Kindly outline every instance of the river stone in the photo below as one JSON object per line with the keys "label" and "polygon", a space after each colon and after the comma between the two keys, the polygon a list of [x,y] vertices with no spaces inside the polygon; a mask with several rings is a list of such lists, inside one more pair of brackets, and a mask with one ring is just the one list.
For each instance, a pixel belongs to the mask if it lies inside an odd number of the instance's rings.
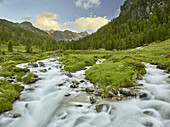
{"label": "river stone", "polygon": [[138,93],[136,91],[129,89],[126,88],[122,88],[120,91],[120,93],[125,95],[126,96],[137,96]]}
{"label": "river stone", "polygon": [[5,77],[5,81],[10,83],[15,82],[14,79],[8,78],[10,77]]}
{"label": "river stone", "polygon": [[101,96],[103,94],[104,90],[100,89],[98,89],[94,91],[94,94],[97,96]]}
{"label": "river stone", "polygon": [[83,83],[85,82],[85,80],[81,80],[78,82]]}
{"label": "river stone", "polygon": [[99,99],[95,96],[93,94],[90,98],[90,103],[93,104],[97,102],[98,100]]}
{"label": "river stone", "polygon": [[14,113],[13,116],[13,118],[16,118],[21,117],[21,114],[17,113]]}
{"label": "river stone", "polygon": [[58,86],[62,86],[67,82],[63,82],[63,83],[58,84]]}
{"label": "river stone", "polygon": [[139,97],[142,98],[147,97],[147,93],[141,92],[140,94],[139,92]]}
{"label": "river stone", "polygon": [[94,90],[94,87],[90,86],[92,87],[89,87],[85,88],[85,91],[88,93],[94,92],[95,88]]}
{"label": "river stone", "polygon": [[73,79],[72,83],[78,85],[80,84],[78,81],[74,80]]}
{"label": "river stone", "polygon": [[28,108],[28,103],[27,104],[26,102],[25,107]]}
{"label": "river stone", "polygon": [[36,89],[32,87],[31,88],[27,88],[24,90],[27,90],[32,91]]}
{"label": "river stone", "polygon": [[47,69],[40,69],[39,71],[44,73],[47,72]]}
{"label": "river stone", "polygon": [[42,62],[38,62],[39,66],[41,67],[45,67],[45,64]]}
{"label": "river stone", "polygon": [[69,72],[65,72],[65,75],[69,77],[73,77],[71,73]]}
{"label": "river stone", "polygon": [[109,95],[109,97],[112,97],[118,94],[117,90],[110,85],[109,84],[106,88],[106,91]]}
{"label": "river stone", "polygon": [[80,86],[77,84],[72,83],[74,84],[70,85],[70,88],[78,88]]}
{"label": "river stone", "polygon": [[70,95],[72,94],[68,93],[64,95],[66,96],[64,97],[67,97],[72,96]]}
{"label": "river stone", "polygon": [[101,112],[104,107],[106,107],[106,111],[107,110],[109,109],[109,105],[104,103],[99,103],[101,104],[96,104],[95,106],[96,110],[98,113]]}
{"label": "river stone", "polygon": [[139,74],[138,73],[137,77],[139,80],[143,80],[143,76]]}
{"label": "river stone", "polygon": [[28,63],[28,66],[34,67],[38,67],[38,64],[36,63]]}
{"label": "river stone", "polygon": [[34,83],[38,81],[38,78],[33,78],[28,82],[30,83]]}

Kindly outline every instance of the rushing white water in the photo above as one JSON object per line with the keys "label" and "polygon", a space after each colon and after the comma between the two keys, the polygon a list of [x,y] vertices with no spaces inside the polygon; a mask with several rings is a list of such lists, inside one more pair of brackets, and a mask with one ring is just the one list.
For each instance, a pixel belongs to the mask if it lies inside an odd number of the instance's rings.
{"label": "rushing white water", "polygon": [[[96,113],[95,106],[89,103],[89,96],[83,91],[85,87],[94,85],[87,81],[80,83],[79,88],[74,89],[69,87],[73,81],[81,81],[84,77],[85,70],[79,71],[75,73],[72,73],[73,77],[69,77],[65,75],[65,72],[60,69],[61,64],[57,61],[50,61],[51,59],[41,61],[47,66],[43,67],[33,68],[30,70],[36,74],[43,79],[35,83],[29,86],[29,85],[24,87],[28,88],[32,87],[36,89],[33,91],[26,90],[22,92],[21,99],[15,102],[13,106],[13,110],[9,112],[5,113],[0,116],[0,127],[170,127],[170,85],[168,79],[169,74],[164,73],[163,70],[158,70],[155,65],[146,64],[147,73],[142,81],[138,81],[144,85],[143,91],[147,93],[148,97],[144,99],[135,98],[131,100],[124,101],[118,102],[109,102],[112,107],[116,107],[108,110],[104,109],[100,113]],[[16,118],[12,118],[11,113],[21,113],[21,117]],[[45,73],[38,71],[45,68],[49,71]],[[22,64],[18,67],[23,67],[27,64]],[[72,96],[66,97],[68,93]],[[62,83],[62,87],[58,85]]]}

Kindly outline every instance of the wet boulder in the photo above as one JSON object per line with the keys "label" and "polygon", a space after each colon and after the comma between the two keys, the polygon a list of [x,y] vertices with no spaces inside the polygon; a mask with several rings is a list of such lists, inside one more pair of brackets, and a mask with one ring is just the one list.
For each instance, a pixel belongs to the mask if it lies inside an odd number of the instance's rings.
{"label": "wet boulder", "polygon": [[28,66],[36,68],[34,67],[38,67],[38,64],[36,63],[28,63]]}
{"label": "wet boulder", "polygon": [[69,72],[65,72],[65,75],[69,77],[73,77],[71,73]]}
{"label": "wet boulder", "polygon": [[90,97],[90,103],[93,104],[99,101],[99,98],[93,95]]}
{"label": "wet boulder", "polygon": [[97,112],[99,113],[100,112],[105,108],[106,108],[106,112],[109,108],[109,105],[105,103],[99,103],[101,104],[96,104],[95,107]]}
{"label": "wet boulder", "polygon": [[87,93],[91,93],[95,91],[94,87],[90,86],[92,87],[89,87],[85,88],[85,90]]}
{"label": "wet boulder", "polygon": [[36,89],[32,87],[31,88],[27,88],[24,90],[32,91]]}
{"label": "wet boulder", "polygon": [[68,93],[63,96],[67,97],[72,96],[70,95],[72,94]]}
{"label": "wet boulder", "polygon": [[120,93],[126,96],[137,96],[139,94],[134,90],[129,89],[127,88],[122,88],[120,91]]}
{"label": "wet boulder", "polygon": [[44,73],[47,72],[47,69],[40,69],[39,71]]}
{"label": "wet boulder", "polygon": [[147,93],[141,92],[140,91],[139,96],[140,98],[144,98],[147,97]]}
{"label": "wet boulder", "polygon": [[70,88],[78,88],[80,86],[77,84],[72,83],[74,84],[70,85]]}
{"label": "wet boulder", "polygon": [[21,114],[17,113],[14,113],[13,116],[13,118],[16,118],[21,117]]}
{"label": "wet boulder", "polygon": [[38,62],[39,66],[41,67],[45,67],[45,64],[42,62]]}
{"label": "wet boulder", "polygon": [[104,90],[100,89],[98,89],[94,91],[95,96],[101,96],[103,94]]}
{"label": "wet boulder", "polygon": [[110,85],[109,84],[106,88],[106,92],[108,93],[109,97],[113,97],[118,94],[117,90]]}

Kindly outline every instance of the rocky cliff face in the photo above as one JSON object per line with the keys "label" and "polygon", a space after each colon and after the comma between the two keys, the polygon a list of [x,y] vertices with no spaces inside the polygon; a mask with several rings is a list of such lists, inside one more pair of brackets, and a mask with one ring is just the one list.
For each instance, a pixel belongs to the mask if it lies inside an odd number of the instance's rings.
{"label": "rocky cliff face", "polygon": [[[67,30],[63,31],[56,31],[51,33],[50,35],[57,40],[62,40],[66,41],[77,40],[81,38],[85,37],[89,35],[86,31],[84,32],[78,33]],[[49,31],[48,33],[50,33]]]}
{"label": "rocky cliff face", "polygon": [[[154,7],[155,2],[154,0],[127,0],[125,1],[123,6],[121,6],[121,14],[122,14],[128,11],[131,16],[132,17],[139,16],[147,18],[145,19],[150,18],[148,17],[152,14]],[[167,0],[156,0],[156,2],[159,4],[157,5],[163,7],[167,4]]]}

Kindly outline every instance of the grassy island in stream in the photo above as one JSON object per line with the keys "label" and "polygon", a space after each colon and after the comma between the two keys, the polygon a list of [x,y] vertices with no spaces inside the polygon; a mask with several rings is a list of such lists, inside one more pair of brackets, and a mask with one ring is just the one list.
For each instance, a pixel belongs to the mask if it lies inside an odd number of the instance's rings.
{"label": "grassy island in stream", "polygon": [[[10,81],[12,78],[16,78],[17,81],[21,81],[26,84],[28,84],[30,79],[33,77],[36,77],[35,74],[31,73],[29,73],[29,69],[27,68],[22,68],[16,67],[17,64],[24,63],[31,63],[36,61],[39,60],[45,59],[49,57],[54,57],[56,53],[52,52],[48,52],[44,53],[39,52],[25,53],[25,51],[20,50],[20,52],[17,51],[19,47],[14,47],[14,51],[12,52],[7,52],[6,48],[3,46],[1,47],[0,48],[0,89],[0,114],[6,111],[8,111],[12,109],[12,104],[15,100],[20,98],[21,91],[23,91],[24,87],[17,83],[10,83]],[[28,75],[24,77],[23,76],[27,74],[28,72]],[[19,48],[22,49],[22,47]]]}
{"label": "grassy island in stream", "polygon": [[[94,63],[95,62],[91,62],[93,66],[88,70],[86,72],[86,79],[88,79],[94,83],[94,85],[97,81],[99,87],[105,91],[105,90],[108,85],[112,85],[113,87],[117,89],[121,87],[130,87],[134,85],[134,83],[131,77],[135,74],[140,77],[142,75],[146,73],[145,66],[142,62],[145,62],[153,64],[158,65],[159,68],[164,69],[168,71],[170,71],[170,39],[165,41],[150,44],[147,46],[134,49],[125,50],[121,51],[88,51],[90,52],[89,54],[87,50],[81,51],[66,51],[65,53],[66,55],[61,58],[60,61],[64,63],[66,65],[65,70],[72,72],[83,69],[86,65],[87,64],[83,63],[87,59],[91,59],[91,61],[95,60],[99,58],[103,58],[107,60],[102,63],[102,64],[93,65]],[[83,65],[79,68],[79,63]]]}

